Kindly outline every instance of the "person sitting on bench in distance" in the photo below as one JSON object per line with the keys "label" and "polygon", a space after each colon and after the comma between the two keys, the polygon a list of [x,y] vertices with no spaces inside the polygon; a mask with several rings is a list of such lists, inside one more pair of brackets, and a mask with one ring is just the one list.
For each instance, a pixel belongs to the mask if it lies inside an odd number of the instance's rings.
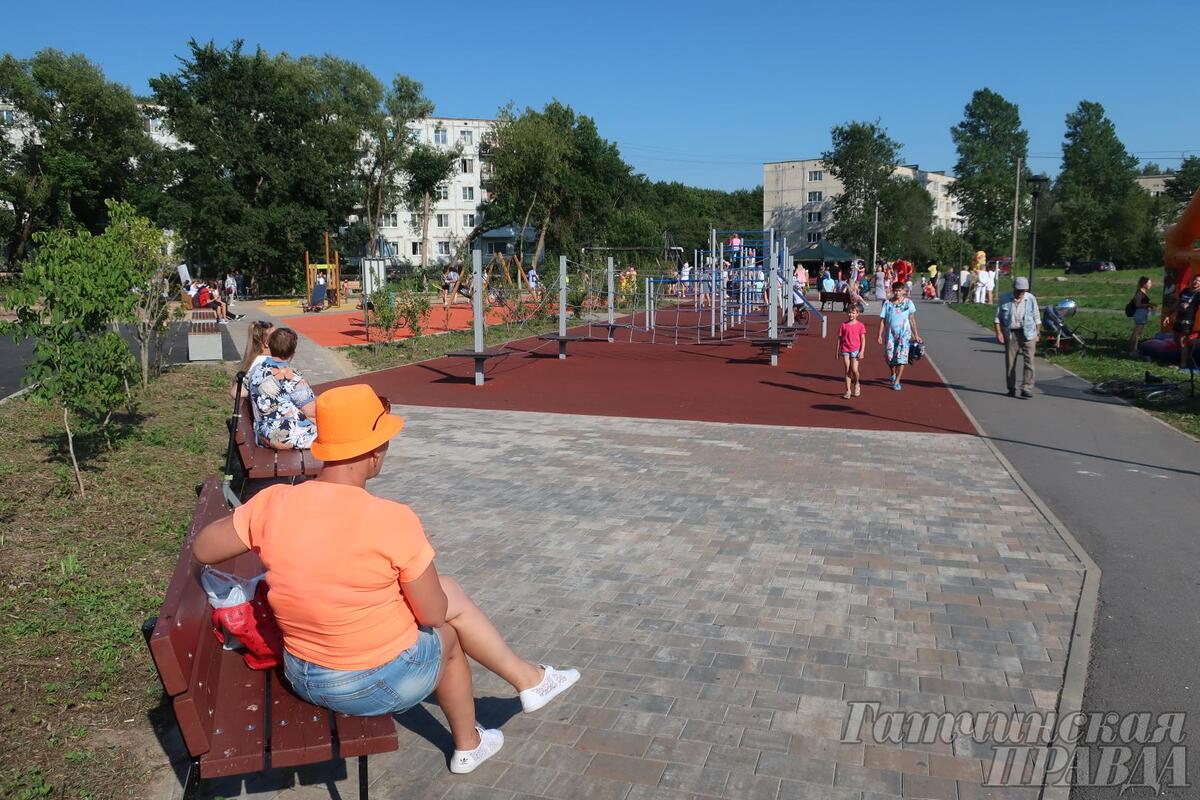
{"label": "person sitting on bench in distance", "polygon": [[359,384],[328,389],[318,400],[321,431],[311,450],[325,465],[318,478],[297,485],[270,485],[228,516],[207,525],[196,537],[192,552],[201,563],[215,564],[253,549],[260,557],[267,574],[268,600],[284,639],[284,672],[295,693],[308,702],[350,715],[367,716],[404,712],[434,693],[450,725],[455,749],[449,765],[453,773],[469,773],[501,749],[504,737],[499,730],[485,730],[476,722],[471,671],[466,655],[513,685],[527,714],[539,709],[579,680],[579,671],[534,664],[515,654],[489,619],[454,580],[440,576],[434,564],[435,554],[416,515],[409,506],[369,494],[365,483],[380,474],[392,438],[403,428],[403,418],[391,414],[369,385]]}
{"label": "person sitting on bench in distance", "polygon": [[288,364],[294,355],[298,340],[297,334],[288,327],[275,329],[268,338],[269,356],[252,368],[247,377],[255,420],[254,429],[260,444],[275,449],[309,449],[317,435],[315,396],[306,379]]}
{"label": "person sitting on bench in distance", "polygon": [[[273,323],[263,320],[259,320],[252,323],[248,329],[246,344],[238,371],[245,374],[240,384],[243,393],[246,397],[250,397],[250,391],[248,377],[253,369],[270,355],[268,340],[271,333],[274,329]],[[239,382],[235,380],[231,383],[230,398],[236,398],[239,386]]]}

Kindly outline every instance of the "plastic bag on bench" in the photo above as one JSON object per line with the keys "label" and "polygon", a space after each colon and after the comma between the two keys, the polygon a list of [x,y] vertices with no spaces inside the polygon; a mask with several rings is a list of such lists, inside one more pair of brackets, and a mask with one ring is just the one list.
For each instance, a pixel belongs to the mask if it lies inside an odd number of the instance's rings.
{"label": "plastic bag on bench", "polygon": [[267,601],[266,573],[250,578],[244,578],[206,566],[201,575],[201,582],[213,608],[212,620],[214,634],[226,649],[241,649],[244,661],[252,669],[262,670],[274,668],[282,662],[282,637]]}

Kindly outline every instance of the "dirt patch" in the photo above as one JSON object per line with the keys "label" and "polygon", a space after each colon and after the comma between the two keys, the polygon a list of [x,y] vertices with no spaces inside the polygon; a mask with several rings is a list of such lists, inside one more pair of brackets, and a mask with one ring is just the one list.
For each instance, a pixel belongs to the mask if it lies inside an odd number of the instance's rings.
{"label": "dirt patch", "polygon": [[170,746],[169,717],[160,705],[161,689],[139,628],[144,620],[156,614],[194,507],[196,485],[223,466],[229,373],[222,367],[191,366],[170,371],[150,386],[110,448],[99,438],[83,443],[90,452],[85,467],[86,497],[75,496],[70,468],[60,453],[61,411],[38,401],[25,398],[0,406],[0,661],[6,665],[0,677],[0,797],[139,797],[151,775],[165,769]]}

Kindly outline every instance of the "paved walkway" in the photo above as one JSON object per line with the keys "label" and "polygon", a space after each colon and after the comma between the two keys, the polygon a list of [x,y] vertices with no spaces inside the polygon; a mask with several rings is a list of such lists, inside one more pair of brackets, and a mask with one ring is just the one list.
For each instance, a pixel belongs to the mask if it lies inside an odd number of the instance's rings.
{"label": "paved walkway", "polygon": [[[919,307],[920,327],[934,360],[989,437],[1076,538],[1103,572],[1084,709],[1104,711],[1187,711],[1189,742],[1200,738],[1200,617],[1200,583],[1195,575],[1200,558],[1200,445],[1123,402],[1090,394],[1086,382],[1042,360],[1038,364],[1036,398],[1024,401],[1005,395],[1002,349],[989,333],[951,309],[927,302]],[[1115,797],[1115,790],[1077,789],[1072,796],[1079,798]]]}
{"label": "paved walkway", "polygon": [[[293,363],[309,381],[313,385],[339,380],[355,374],[355,370],[348,360],[335,352],[320,345],[298,331],[298,344]],[[260,302],[254,301],[235,302],[234,313],[246,315],[242,321],[231,320],[226,328],[236,344],[237,354],[244,350],[249,325],[256,320],[266,320],[275,325],[283,324],[280,319],[264,311]]]}
{"label": "paved walkway", "polygon": [[[884,710],[1046,710],[1055,708],[1081,580],[1081,565],[983,442],[974,436],[742,425],[489,410],[400,407],[408,422],[373,489],[411,504],[425,522],[443,572],[459,578],[523,655],[583,669],[582,684],[539,713],[523,716],[510,688],[476,668],[479,716],[506,733],[503,752],[470,776],[451,776],[445,762],[449,742],[438,707],[428,702],[401,717],[401,751],[372,759],[372,791],[381,798],[680,798],[687,797],[851,799],[1037,797],[1036,790],[983,791],[979,786],[991,748],[960,737],[950,744],[904,746],[839,743],[851,700],[878,701]],[[354,796],[356,778],[338,767],[211,783],[211,796],[321,798]]]}

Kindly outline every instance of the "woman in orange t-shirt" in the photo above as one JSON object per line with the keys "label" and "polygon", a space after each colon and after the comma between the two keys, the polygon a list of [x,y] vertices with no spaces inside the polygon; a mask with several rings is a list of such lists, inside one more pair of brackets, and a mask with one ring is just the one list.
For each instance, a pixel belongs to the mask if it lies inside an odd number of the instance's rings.
{"label": "woman in orange t-shirt", "polygon": [[308,701],[348,715],[368,716],[405,711],[435,691],[456,743],[450,771],[468,773],[500,749],[504,740],[500,730],[486,730],[476,724],[472,680],[467,655],[509,682],[519,693],[525,713],[539,709],[578,680],[579,672],[534,664],[515,655],[488,618],[452,579],[439,577],[433,563],[434,552],[415,513],[408,506],[367,493],[365,483],[380,473],[390,440],[404,426],[402,418],[392,415],[368,385],[352,385],[327,390],[316,401],[321,426],[311,452],[326,463],[318,478],[296,485],[275,485],[261,491],[230,515],[205,527],[193,542],[193,553],[201,563],[218,563],[253,549],[267,570],[268,600],[284,638],[284,671],[296,694]]}

